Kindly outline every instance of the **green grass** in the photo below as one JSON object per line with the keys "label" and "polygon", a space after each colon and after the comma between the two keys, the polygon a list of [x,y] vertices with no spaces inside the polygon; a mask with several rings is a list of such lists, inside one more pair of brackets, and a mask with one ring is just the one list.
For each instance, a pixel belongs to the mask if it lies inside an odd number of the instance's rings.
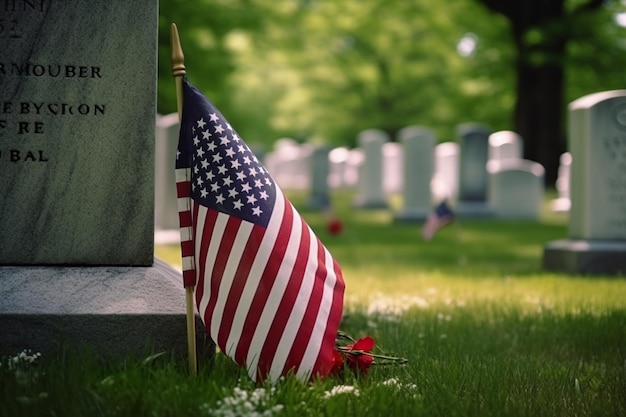
{"label": "green grass", "polygon": [[[255,384],[227,358],[218,354],[212,363],[201,363],[197,378],[187,376],[185,358],[163,355],[146,358],[129,358],[122,363],[100,363],[87,353],[67,353],[60,358],[39,358],[32,364],[8,369],[6,357],[0,368],[0,415],[101,416],[235,416],[239,415],[336,416],[626,416],[626,278],[603,276],[573,276],[543,271],[540,266],[544,243],[567,236],[566,217],[547,212],[540,222],[463,220],[441,231],[432,242],[422,242],[418,224],[394,223],[388,211],[354,211],[350,205],[350,194],[336,195],[335,209],[345,225],[341,235],[332,237],[325,229],[326,219],[322,213],[305,210],[305,195],[290,193],[291,199],[342,267],[346,282],[346,313],[341,328],[354,336],[371,335],[385,352],[410,359],[408,365],[373,367],[367,375],[348,374],[304,385],[288,377],[273,387]],[[177,246],[157,247],[156,255],[176,265],[180,260]]]}

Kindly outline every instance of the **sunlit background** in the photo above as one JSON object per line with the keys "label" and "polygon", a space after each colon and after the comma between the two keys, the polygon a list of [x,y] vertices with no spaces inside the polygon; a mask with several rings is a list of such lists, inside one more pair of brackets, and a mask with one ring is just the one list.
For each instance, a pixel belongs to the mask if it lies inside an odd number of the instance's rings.
{"label": "sunlit background", "polygon": [[[565,111],[568,102],[589,93],[626,87],[626,5],[624,1],[566,0],[546,6],[544,0],[524,1],[451,0],[446,2],[369,0],[202,0],[191,2],[164,0],[160,2],[159,58],[160,64],[158,108],[161,115],[176,111],[169,59],[169,26],[177,22],[185,54],[188,77],[213,100],[249,144],[260,144],[269,149],[278,138],[289,137],[301,141],[325,142],[333,145],[354,146],[358,131],[370,128],[383,129],[393,138],[398,129],[411,125],[423,125],[435,130],[439,141],[455,140],[455,126],[470,121],[483,123],[495,130],[515,130],[525,138],[525,156],[546,166],[546,181],[553,184],[560,154],[566,150]],[[548,115],[539,126],[534,111]],[[557,73],[554,80],[543,77],[550,71]]]}

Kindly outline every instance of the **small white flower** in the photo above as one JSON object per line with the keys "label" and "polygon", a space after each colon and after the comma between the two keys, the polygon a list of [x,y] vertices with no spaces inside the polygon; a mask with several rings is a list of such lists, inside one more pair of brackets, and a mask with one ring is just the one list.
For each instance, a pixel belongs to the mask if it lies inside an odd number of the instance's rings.
{"label": "small white flower", "polygon": [[377,314],[388,320],[393,320],[404,313],[411,308],[416,307],[423,308],[427,308],[429,305],[428,301],[423,298],[416,296],[410,296],[390,297],[380,293],[376,293],[371,296],[371,300],[368,307],[368,314],[371,315]]}
{"label": "small white flower", "polygon": [[368,320],[367,322],[367,326],[370,328],[377,328],[378,326],[378,325],[375,321],[371,320]]}
{"label": "small white flower", "polygon": [[217,409],[212,409],[207,403],[200,405],[200,411],[204,414],[219,417],[234,417],[238,416],[253,417],[270,417],[281,412],[284,407],[281,403],[270,406],[270,402],[271,396],[276,392],[274,387],[267,390],[263,388],[258,388],[250,392],[238,387],[234,387],[232,396],[216,401]]}
{"label": "small white flower", "polygon": [[381,384],[388,386],[399,386],[399,382],[397,378],[391,378],[386,380]]}
{"label": "small white flower", "polygon": [[452,317],[450,315],[446,315],[442,313],[438,313],[437,315],[437,319],[441,321],[451,321]]}
{"label": "small white flower", "polygon": [[30,350],[25,349],[21,352],[15,356],[8,359],[7,363],[9,370],[14,370],[22,366],[22,367],[30,365],[34,363],[37,359],[41,357],[41,353],[38,352],[33,354],[32,355]]}
{"label": "small white flower", "polygon": [[325,391],[323,397],[326,399],[337,395],[344,394],[351,394],[358,397],[360,395],[359,391],[356,387],[347,385],[338,385],[333,387],[330,391]]}
{"label": "small white flower", "polygon": [[391,387],[398,391],[402,390],[413,391],[417,390],[417,386],[414,384],[402,383],[396,378],[390,378],[390,379],[383,381],[382,384],[383,385]]}

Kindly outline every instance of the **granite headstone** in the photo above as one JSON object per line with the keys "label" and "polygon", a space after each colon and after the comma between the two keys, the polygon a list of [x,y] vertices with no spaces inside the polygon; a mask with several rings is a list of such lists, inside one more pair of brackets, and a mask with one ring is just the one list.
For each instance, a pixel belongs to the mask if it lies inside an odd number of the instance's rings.
{"label": "granite headstone", "polygon": [[151,265],[153,259],[154,200],[153,182],[156,82],[156,1],[123,2],[119,1],[42,0],[3,2],[0,67],[0,264],[27,265],[62,264],[85,265]]}
{"label": "granite headstone", "polygon": [[551,242],[546,245],[544,253],[544,268],[552,270],[558,270],[575,273],[626,274],[626,90],[616,90],[596,93],[582,97],[569,104],[569,149],[571,153],[569,239]]}
{"label": "granite headstone", "polygon": [[456,205],[458,197],[459,169],[459,143],[450,141],[441,143],[435,146],[435,157],[433,178],[431,182],[431,188],[434,201],[441,201],[446,200]]}
{"label": "granite headstone", "polygon": [[430,129],[420,126],[411,126],[401,129],[398,133],[398,140],[404,147],[403,175],[404,179],[403,194],[403,208],[394,215],[395,220],[404,221],[420,221],[426,219],[432,210],[431,182],[434,171],[434,151],[437,140],[435,132]]}
{"label": "granite headstone", "polygon": [[173,113],[158,117],[156,124],[155,159],[155,242],[168,242],[167,235],[178,235],[179,223],[176,187],[175,182],[175,163],[180,126],[178,113]]}
{"label": "granite headstone", "polygon": [[364,157],[363,164],[360,166],[358,180],[358,192],[354,202],[355,207],[367,209],[370,208],[387,208],[388,206],[384,192],[383,183],[383,163],[382,148],[385,143],[389,142],[389,137],[384,131],[377,129],[367,129],[359,133],[357,139],[357,143],[364,153]]}
{"label": "granite headstone", "polygon": [[[15,354],[25,348],[51,355],[69,344],[71,349],[85,346],[105,357],[144,353],[149,349],[186,351],[185,296],[180,272],[154,258],[154,189],[158,2],[154,0],[123,1],[119,0],[39,0],[1,2],[0,59],[0,289],[0,354]],[[206,333],[197,335],[206,341]],[[201,323],[196,315],[196,327]]]}
{"label": "granite headstone", "polygon": [[389,196],[401,193],[404,187],[404,173],[405,151],[404,144],[397,142],[388,142],[383,144],[381,149],[382,155],[382,166],[383,170],[382,172],[383,190],[385,194]]}
{"label": "granite headstone", "polygon": [[330,167],[329,156],[330,148],[325,145],[314,145],[311,157],[310,172],[310,194],[308,204],[309,208],[314,209],[326,209],[330,207],[331,201],[329,183],[329,175]]}
{"label": "granite headstone", "polygon": [[487,203],[487,195],[488,179],[486,165],[488,161],[489,137],[492,132],[488,127],[477,123],[465,123],[457,126],[457,135],[460,151],[459,174],[459,196],[456,214],[462,216],[490,216],[492,213]]}
{"label": "granite headstone", "polygon": [[274,179],[280,186],[284,190],[290,190],[295,189],[302,190],[308,188],[310,181],[310,157],[314,148],[309,144],[300,144],[295,140],[291,138],[279,138],[274,144],[274,149],[266,155],[265,159],[266,167]]}
{"label": "granite headstone", "polygon": [[329,177],[328,179],[329,187],[334,188],[339,188],[347,186],[345,175],[347,168],[347,162],[351,151],[346,147],[337,147],[329,151],[328,157],[329,161]]}
{"label": "granite headstone", "polygon": [[558,193],[558,197],[551,201],[551,207],[554,212],[568,212],[571,206],[570,195],[570,171],[572,160],[570,152],[563,152],[559,159],[559,165],[555,187]]}
{"label": "granite headstone", "polygon": [[523,159],[523,140],[521,136],[515,132],[506,130],[493,132],[489,137],[489,152],[488,159],[491,160],[519,159]]}
{"label": "granite headstone", "polygon": [[536,219],[540,217],[544,194],[544,184],[545,168],[540,164],[530,160],[511,158],[489,160],[487,167],[489,175],[488,202],[495,215],[500,218],[519,219]]}

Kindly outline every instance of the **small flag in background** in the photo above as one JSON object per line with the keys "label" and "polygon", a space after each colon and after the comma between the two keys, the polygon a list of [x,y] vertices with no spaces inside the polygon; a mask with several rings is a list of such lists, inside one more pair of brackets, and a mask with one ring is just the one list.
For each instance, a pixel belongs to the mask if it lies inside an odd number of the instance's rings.
{"label": "small flag in background", "polygon": [[197,308],[210,335],[222,351],[247,370],[251,378],[258,381],[269,378],[272,382],[292,371],[302,381],[331,372],[336,337],[343,308],[344,283],[340,267],[284,195],[267,171],[215,107],[203,94],[184,79],[183,84],[183,110],[176,165],[184,286],[194,285]]}
{"label": "small flag in background", "polygon": [[428,241],[431,240],[440,229],[451,223],[455,220],[455,216],[453,212],[449,207],[445,201],[442,201],[427,218],[422,230],[422,235],[423,239]]}

